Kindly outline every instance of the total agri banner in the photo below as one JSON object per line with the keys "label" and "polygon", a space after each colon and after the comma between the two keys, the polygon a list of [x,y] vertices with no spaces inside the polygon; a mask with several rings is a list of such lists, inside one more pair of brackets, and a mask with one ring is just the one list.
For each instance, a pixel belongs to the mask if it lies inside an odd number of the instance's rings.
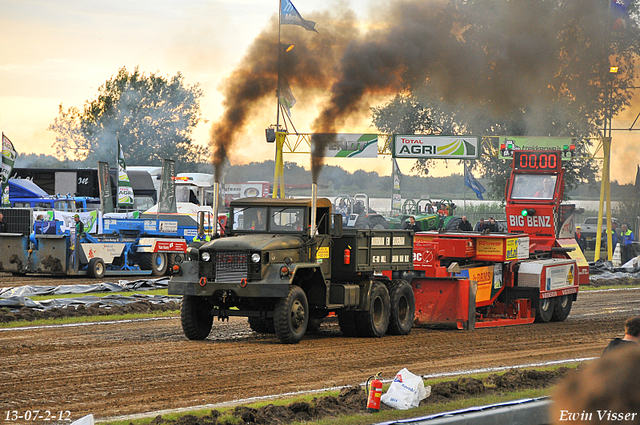
{"label": "total agri banner", "polygon": [[476,136],[418,135],[395,135],[393,142],[393,149],[392,153],[394,158],[427,159],[477,159],[479,155],[480,138]]}

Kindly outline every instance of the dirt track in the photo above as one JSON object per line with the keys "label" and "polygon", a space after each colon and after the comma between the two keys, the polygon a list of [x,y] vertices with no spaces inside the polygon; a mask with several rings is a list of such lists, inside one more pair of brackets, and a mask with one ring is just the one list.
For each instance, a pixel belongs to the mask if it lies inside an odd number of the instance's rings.
{"label": "dirt track", "polygon": [[409,336],[387,337],[381,339],[343,338],[336,323],[323,324],[321,334],[306,337],[298,345],[280,345],[275,336],[257,335],[250,331],[244,319],[233,319],[228,323],[215,322],[210,338],[202,342],[187,341],[183,335],[178,318],[160,320],[55,328],[0,330],[0,419],[4,419],[8,410],[70,411],[72,420],[91,413],[100,418],[229,401],[242,398],[361,383],[374,372],[383,371],[383,378],[392,378],[403,366],[420,375],[459,370],[598,356],[610,338],[620,335],[624,318],[640,313],[640,289],[614,291],[581,293],[567,322],[464,331],[436,330],[414,328]]}

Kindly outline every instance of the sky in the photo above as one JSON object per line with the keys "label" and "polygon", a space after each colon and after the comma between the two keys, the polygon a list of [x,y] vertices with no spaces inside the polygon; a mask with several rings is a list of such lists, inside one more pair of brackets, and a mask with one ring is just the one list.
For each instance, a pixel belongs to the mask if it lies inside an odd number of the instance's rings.
{"label": "sky", "polygon": [[[194,132],[194,142],[205,145],[209,142],[211,126],[223,113],[221,84],[241,62],[253,40],[277,17],[278,1],[253,0],[112,0],[108,2],[89,0],[1,0],[0,5],[0,130],[11,139],[19,153],[54,154],[55,133],[47,130],[57,116],[59,108],[82,107],[87,100],[95,99],[99,86],[115,75],[123,65],[131,72],[136,66],[147,75],[153,72],[168,78],[181,71],[187,85],[199,83],[204,92],[201,102],[202,113],[207,122],[200,123]],[[232,164],[274,159],[274,146],[265,142],[264,129],[275,122],[275,94],[272,106],[255,115],[247,128],[242,148],[229,155]],[[294,5],[304,17],[333,8],[351,8],[364,26],[382,0],[362,0],[317,2],[312,0],[293,0]],[[626,184],[635,180],[635,164],[640,161],[640,154],[627,150],[616,150],[616,138],[628,145],[630,140],[638,139],[637,132],[613,132],[612,179]],[[351,171],[359,168],[387,175],[392,171],[389,156],[376,159],[358,160],[343,159],[329,160],[327,164],[340,166]],[[292,110],[294,123],[299,132],[310,132],[310,125],[321,106],[298,103]],[[376,132],[368,118],[347,122],[344,132]],[[462,172],[462,167],[450,162],[442,163],[429,173],[436,176]],[[614,123],[613,128],[628,127],[640,110],[638,106]],[[285,161],[295,161],[309,169],[308,155],[291,154],[285,156]],[[413,160],[399,160],[401,170],[409,175]],[[379,107],[387,99],[382,97],[377,99]],[[640,105],[640,97],[636,96],[633,104]],[[291,30],[306,31],[298,26]]]}

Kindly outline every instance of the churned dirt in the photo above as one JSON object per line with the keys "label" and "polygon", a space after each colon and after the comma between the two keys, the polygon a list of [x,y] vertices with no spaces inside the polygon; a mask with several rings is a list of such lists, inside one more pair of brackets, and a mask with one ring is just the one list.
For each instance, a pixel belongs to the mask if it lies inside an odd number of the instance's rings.
{"label": "churned dirt", "polygon": [[[415,374],[421,375],[599,356],[610,339],[622,334],[624,319],[640,313],[640,289],[626,289],[580,293],[566,322],[460,331],[414,328],[408,336],[388,336],[378,339],[342,337],[336,321],[324,322],[318,334],[306,336],[298,345],[281,345],[274,335],[252,333],[244,318],[233,318],[227,322],[217,322],[206,341],[189,341],[184,337],[178,317],[146,320],[99,323],[60,327],[25,327],[17,329],[0,329],[0,419],[10,411],[34,410],[69,413],[72,420],[90,413],[101,419],[148,412],[156,424],[173,423],[164,419],[160,410],[212,405],[256,397],[344,386],[340,396],[333,398],[317,398],[314,402],[258,409],[236,408],[237,415],[246,423],[271,423],[269,418],[296,419],[363,411],[365,391],[356,387],[371,375],[382,371],[382,379],[392,379],[399,370],[405,367]],[[507,390],[523,384],[527,387],[548,385],[557,379],[557,374],[515,371],[480,382],[466,378],[434,387],[427,402],[491,391]],[[213,406],[207,420],[184,416],[179,424],[217,423],[217,409]],[[0,277],[4,286],[7,278]]]}

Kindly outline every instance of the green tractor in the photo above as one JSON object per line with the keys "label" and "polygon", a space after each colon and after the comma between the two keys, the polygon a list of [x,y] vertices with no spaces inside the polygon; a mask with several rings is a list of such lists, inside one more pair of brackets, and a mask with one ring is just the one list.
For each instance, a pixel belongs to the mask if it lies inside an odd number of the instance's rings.
{"label": "green tractor", "polygon": [[417,201],[410,198],[404,201],[401,212],[397,219],[389,220],[390,228],[395,229],[400,229],[410,216],[414,217],[417,223],[419,223],[423,231],[439,230],[441,229],[450,230],[454,230],[461,219],[453,215],[456,205],[450,200],[432,201],[431,199],[423,198]]}

